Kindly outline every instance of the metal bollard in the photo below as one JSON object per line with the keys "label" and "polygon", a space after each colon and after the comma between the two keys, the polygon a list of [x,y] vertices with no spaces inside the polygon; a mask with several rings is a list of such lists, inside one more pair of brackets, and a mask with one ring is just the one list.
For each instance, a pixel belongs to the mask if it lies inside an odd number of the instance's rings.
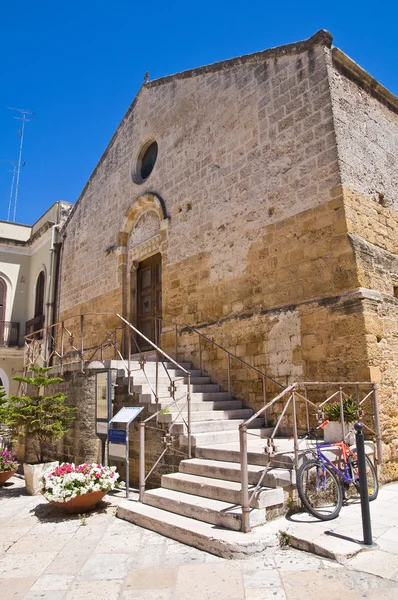
{"label": "metal bollard", "polygon": [[368,489],[366,471],[365,450],[363,428],[364,427],[362,423],[357,422],[354,426],[356,433],[356,445],[358,464],[359,485],[360,491],[361,508],[362,518],[363,536],[365,545],[373,545],[371,524]]}

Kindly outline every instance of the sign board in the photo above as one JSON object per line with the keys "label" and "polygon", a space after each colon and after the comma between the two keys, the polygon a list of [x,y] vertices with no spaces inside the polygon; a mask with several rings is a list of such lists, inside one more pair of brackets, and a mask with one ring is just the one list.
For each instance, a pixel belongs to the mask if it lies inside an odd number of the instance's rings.
{"label": "sign board", "polygon": [[[126,468],[126,497],[129,498],[129,428],[131,424],[145,407],[124,407],[109,421],[108,440],[108,460],[110,456],[117,459],[125,458]],[[111,426],[116,423],[124,425],[124,429],[116,429]]]}
{"label": "sign board", "polygon": [[109,424],[114,423],[122,423],[126,424],[126,426],[130,424],[140,413],[145,407],[124,407],[111,419]]}
{"label": "sign board", "polygon": [[108,442],[114,443],[125,444],[126,442],[126,430],[122,429],[116,429],[110,428],[108,431]]}

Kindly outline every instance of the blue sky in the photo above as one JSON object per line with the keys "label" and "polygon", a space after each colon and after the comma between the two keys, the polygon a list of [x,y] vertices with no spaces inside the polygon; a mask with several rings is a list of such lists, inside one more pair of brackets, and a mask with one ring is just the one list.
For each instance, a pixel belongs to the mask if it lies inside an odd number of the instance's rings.
{"label": "blue sky", "polygon": [[[203,0],[199,2],[116,0],[44,0],[11,2],[3,0],[0,7],[0,159],[17,159],[19,140],[17,133],[19,123],[7,106],[35,109],[36,113],[26,127],[24,154],[25,165],[22,170],[17,211],[17,222],[32,223],[55,201],[60,199],[75,202],[142,82],[145,71],[150,71],[150,79],[218,61],[307,38],[320,29],[328,29],[334,35],[334,43],[398,96],[397,8],[392,1],[367,2],[331,0],[306,2],[254,0],[247,2]],[[10,165],[0,161],[0,219],[6,219],[11,180]]]}

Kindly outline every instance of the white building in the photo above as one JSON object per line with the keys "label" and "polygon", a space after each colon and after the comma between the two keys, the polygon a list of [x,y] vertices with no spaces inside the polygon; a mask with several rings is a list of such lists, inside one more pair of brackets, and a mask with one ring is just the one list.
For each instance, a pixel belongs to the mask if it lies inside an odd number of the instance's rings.
{"label": "white building", "polygon": [[12,381],[13,376],[23,373],[23,359],[24,336],[52,324],[54,319],[57,274],[59,255],[58,231],[73,206],[69,203],[58,201],[52,205],[34,225],[30,226],[0,220],[0,385],[3,385],[8,393],[16,393],[17,383]]}

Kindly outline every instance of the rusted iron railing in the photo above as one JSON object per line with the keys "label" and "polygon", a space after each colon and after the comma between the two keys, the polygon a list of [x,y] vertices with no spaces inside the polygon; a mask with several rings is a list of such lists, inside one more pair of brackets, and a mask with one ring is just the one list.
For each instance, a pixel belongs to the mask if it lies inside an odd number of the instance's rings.
{"label": "rusted iron railing", "polygon": [[[308,431],[311,425],[311,417],[318,422],[324,421],[323,409],[327,403],[334,400],[339,402],[342,435],[341,439],[347,438],[344,415],[344,398],[355,398],[357,406],[357,419],[362,422],[364,414],[363,408],[366,402],[370,403],[373,413],[374,430],[365,422],[364,427],[374,438],[376,442],[376,460],[378,465],[382,464],[383,459],[378,402],[378,395],[377,384],[366,382],[301,382],[290,385],[243,423],[239,425],[241,480],[242,532],[250,532],[250,512],[252,502],[266,475],[271,468],[275,466],[275,462],[268,464],[264,469],[255,487],[249,491],[248,472],[248,436],[262,437],[247,428],[253,420],[261,416],[277,402],[284,404],[270,438],[265,439],[265,451],[271,458],[275,451],[275,439],[290,407],[292,418],[291,428],[293,440],[294,458],[293,464],[296,471],[299,465],[299,445],[298,430],[300,425],[298,417],[298,407],[301,401],[305,406],[305,426]],[[327,391],[327,397],[319,400],[323,390]],[[316,396],[312,402],[308,397],[311,392]],[[351,394],[347,393],[346,389],[350,389]],[[309,414],[312,409],[313,415]]]}

